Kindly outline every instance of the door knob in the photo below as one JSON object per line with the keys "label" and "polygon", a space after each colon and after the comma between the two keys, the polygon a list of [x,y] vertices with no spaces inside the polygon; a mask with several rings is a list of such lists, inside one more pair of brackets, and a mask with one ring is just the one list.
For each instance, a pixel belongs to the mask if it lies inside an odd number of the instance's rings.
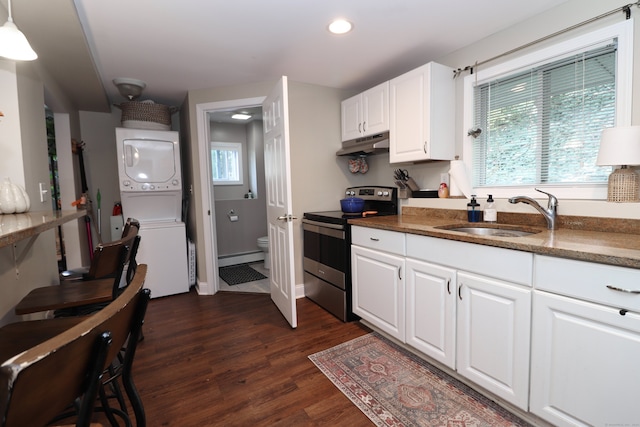
{"label": "door knob", "polygon": [[298,218],[294,216],[291,214],[287,214],[277,217],[278,220],[285,221],[291,221],[296,219]]}

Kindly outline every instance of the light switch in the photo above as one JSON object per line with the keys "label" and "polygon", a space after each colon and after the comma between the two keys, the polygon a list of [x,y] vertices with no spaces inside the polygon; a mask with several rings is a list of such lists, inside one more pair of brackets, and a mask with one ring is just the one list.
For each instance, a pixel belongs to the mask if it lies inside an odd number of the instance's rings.
{"label": "light switch", "polygon": [[48,184],[44,183],[39,183],[40,202],[44,203],[45,202],[47,201],[47,197],[46,196],[48,192]]}

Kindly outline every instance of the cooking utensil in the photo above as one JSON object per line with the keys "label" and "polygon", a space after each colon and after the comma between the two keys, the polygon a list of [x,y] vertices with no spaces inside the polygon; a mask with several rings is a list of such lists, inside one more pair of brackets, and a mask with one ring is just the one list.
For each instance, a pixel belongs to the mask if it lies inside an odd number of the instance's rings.
{"label": "cooking utensil", "polygon": [[348,197],[340,200],[341,208],[342,212],[347,213],[359,213],[363,211],[364,207],[364,199],[355,197]]}

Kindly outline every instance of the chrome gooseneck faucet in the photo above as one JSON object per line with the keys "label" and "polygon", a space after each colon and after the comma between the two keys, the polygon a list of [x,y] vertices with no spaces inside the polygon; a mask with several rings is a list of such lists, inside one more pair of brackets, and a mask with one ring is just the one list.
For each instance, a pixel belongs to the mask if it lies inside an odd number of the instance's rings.
{"label": "chrome gooseneck faucet", "polygon": [[547,222],[547,228],[551,230],[555,230],[555,222],[557,215],[557,210],[558,202],[557,198],[553,195],[544,191],[535,188],[535,190],[548,196],[548,206],[545,210],[536,200],[530,197],[526,196],[516,196],[508,199],[509,202],[515,204],[521,202],[526,203],[532,206],[540,212],[545,218]]}

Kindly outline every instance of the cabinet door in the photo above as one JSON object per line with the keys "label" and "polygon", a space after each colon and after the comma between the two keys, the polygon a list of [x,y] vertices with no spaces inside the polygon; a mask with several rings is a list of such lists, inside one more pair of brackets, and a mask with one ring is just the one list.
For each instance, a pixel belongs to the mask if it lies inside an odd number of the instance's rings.
{"label": "cabinet door", "polygon": [[455,148],[454,134],[455,130],[455,87],[451,69],[442,65],[431,62],[391,80],[390,85],[390,163],[426,160],[453,160]]}
{"label": "cabinet door", "polygon": [[352,266],[353,312],[388,334],[404,342],[405,325],[404,318],[404,282],[402,278],[404,263],[403,257],[358,246],[352,244]]}
{"label": "cabinet door", "polygon": [[640,419],[640,407],[638,400],[640,393],[640,369],[637,362],[640,351],[640,317],[637,313],[627,312],[601,305],[536,291],[534,297],[532,348],[531,396],[530,411],[557,426],[601,426],[612,425],[627,426],[637,425]]}
{"label": "cabinet door", "polygon": [[425,99],[429,76],[428,66],[423,66],[390,80],[390,163],[428,159],[428,150],[424,133],[424,124],[427,112]]}
{"label": "cabinet door", "polygon": [[385,82],[362,93],[362,130],[363,136],[366,136],[389,130],[389,82]]}
{"label": "cabinet door", "polygon": [[455,270],[408,258],[406,262],[406,298],[405,302],[406,312],[406,343],[423,353],[455,370],[455,353],[456,279],[456,274]]}
{"label": "cabinet door", "polygon": [[524,410],[528,408],[531,298],[531,291],[508,283],[468,273],[458,272],[457,370],[461,374],[507,401]]}
{"label": "cabinet door", "polygon": [[342,141],[348,141],[360,137],[362,134],[362,126],[361,122],[362,112],[361,94],[342,101],[341,106],[341,113]]}

